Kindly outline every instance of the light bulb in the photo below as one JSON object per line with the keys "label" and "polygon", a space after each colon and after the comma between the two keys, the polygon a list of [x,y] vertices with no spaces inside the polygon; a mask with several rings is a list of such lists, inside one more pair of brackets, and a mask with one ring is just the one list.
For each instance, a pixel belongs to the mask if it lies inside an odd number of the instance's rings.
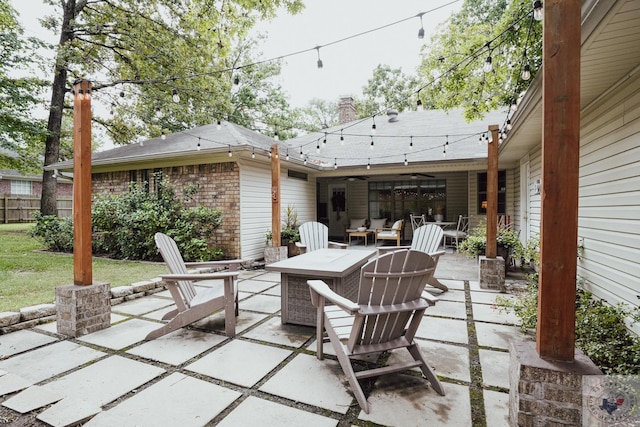
{"label": "light bulb", "polygon": [[255,159],[255,151],[252,151],[251,157],[253,158],[251,159]]}
{"label": "light bulb", "polygon": [[422,14],[419,14],[420,21],[421,27],[418,32],[418,37],[419,39],[423,39],[425,34],[425,30],[424,30],[422,18]]}
{"label": "light bulb", "polygon": [[302,148],[300,145],[300,158],[303,159],[304,157],[303,150],[302,152]]}
{"label": "light bulb", "polygon": [[178,94],[177,90],[174,88],[172,91],[172,98],[173,102],[178,103],[180,102],[180,96]]}
{"label": "light bulb", "polygon": [[507,130],[511,130],[512,128],[512,124],[510,119],[508,119],[506,123],[506,128]]}
{"label": "light bulb", "polygon": [[540,21],[543,19],[544,15],[543,6],[542,1],[538,0],[536,0],[533,5],[534,9],[534,13],[533,15],[535,20]]}
{"label": "light bulb", "polygon": [[491,56],[488,56],[485,61],[484,65],[483,66],[483,71],[487,73],[492,71],[493,69],[492,60]]}
{"label": "light bulb", "polygon": [[531,75],[530,65],[529,64],[525,64],[524,67],[521,77],[522,77],[522,79],[526,81],[530,79]]}
{"label": "light bulb", "polygon": [[277,140],[275,141],[279,140],[279,136],[277,131],[275,131],[274,134],[273,138],[275,139],[273,140]]}
{"label": "light bulb", "polygon": [[228,153],[228,157],[232,157],[232,155],[231,146],[229,145]]}
{"label": "light bulb", "polygon": [[216,125],[217,130],[220,130],[221,128],[221,122],[219,119],[217,122],[217,127]]}
{"label": "light bulb", "polygon": [[320,57],[319,52],[320,47],[318,45],[316,48],[318,57],[317,62],[317,67],[318,69],[322,69],[323,67],[323,63]]}
{"label": "light bulb", "polygon": [[142,140],[141,139],[140,144],[141,147],[144,146],[144,141]]}
{"label": "light bulb", "polygon": [[334,169],[337,169],[338,168],[337,163],[337,159],[334,159]]}
{"label": "light bulb", "polygon": [[367,170],[370,170],[371,165],[370,164],[370,160],[369,158],[367,165]]}
{"label": "light bulb", "polygon": [[404,165],[406,166],[408,165],[408,161],[405,153],[404,161]]}
{"label": "light bulb", "polygon": [[370,150],[373,150],[374,146],[374,142],[372,138],[370,145]]}
{"label": "light bulb", "polygon": [[239,85],[240,80],[238,76],[235,76],[234,79],[233,83],[235,84],[233,85],[237,85],[235,86]]}
{"label": "light bulb", "polygon": [[423,110],[423,104],[421,100],[422,99],[418,99],[416,103],[417,107],[418,112]]}
{"label": "light bulb", "polygon": [[288,153],[288,149],[287,148],[286,155],[286,159],[288,162],[290,158]]}
{"label": "light bulb", "polygon": [[166,134],[165,134],[163,129],[161,136],[161,139],[164,140],[166,140]]}

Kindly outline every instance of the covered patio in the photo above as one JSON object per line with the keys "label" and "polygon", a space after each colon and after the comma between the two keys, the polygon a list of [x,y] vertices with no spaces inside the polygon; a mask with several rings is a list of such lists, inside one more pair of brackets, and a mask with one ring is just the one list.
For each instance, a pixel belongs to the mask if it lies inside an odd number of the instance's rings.
{"label": "covered patio", "polygon": [[[159,318],[173,306],[168,290],[112,306],[112,327],[74,339],[57,334],[55,322],[0,336],[0,347],[4,360],[0,361],[0,418],[22,425],[73,425],[85,419],[88,426],[137,425],[225,426],[272,425],[346,426],[351,425],[416,426],[428,423],[445,426],[504,425],[508,424],[509,376],[508,340],[522,336],[515,324],[517,320],[513,315],[499,312],[494,304],[496,292],[479,289],[476,261],[449,252],[441,258],[437,274],[451,289],[445,293],[429,288],[440,300],[436,306],[429,308],[417,334],[419,345],[445,387],[446,396],[439,396],[417,370],[379,378],[364,386],[371,409],[370,415],[361,411],[329,346],[325,344],[329,356],[321,362],[315,358],[315,328],[280,324],[280,274],[261,270],[243,270],[239,279],[240,305],[236,338],[230,339],[224,335],[224,313],[217,313],[193,325],[152,341],[143,341],[144,335],[157,327]],[[362,362],[384,364],[405,355],[400,351]]]}

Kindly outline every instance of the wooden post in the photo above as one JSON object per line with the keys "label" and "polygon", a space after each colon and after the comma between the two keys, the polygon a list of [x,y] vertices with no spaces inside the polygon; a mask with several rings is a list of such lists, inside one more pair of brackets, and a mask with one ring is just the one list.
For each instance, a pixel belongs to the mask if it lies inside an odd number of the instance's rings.
{"label": "wooden post", "polygon": [[543,53],[543,126],[542,155],[542,202],[537,343],[536,347],[540,357],[561,361],[574,361],[575,346],[576,253],[577,249],[579,149],[580,112],[581,0],[544,0]]}
{"label": "wooden post", "polygon": [[490,125],[488,129],[491,134],[491,139],[488,145],[487,187],[486,230],[486,249],[485,254],[486,258],[496,258],[497,254],[497,207],[498,201],[497,197],[498,191],[498,137],[499,125]]}
{"label": "wooden post", "polygon": [[274,143],[271,150],[271,174],[272,216],[272,228],[273,246],[277,247],[281,245],[281,202],[280,179],[280,166],[279,145]]}
{"label": "wooden post", "polygon": [[91,193],[91,82],[84,80],[80,80],[73,85],[74,103],[74,169],[73,192],[74,196],[73,203],[74,209],[73,213],[74,227],[74,285],[92,285],[92,279]]}

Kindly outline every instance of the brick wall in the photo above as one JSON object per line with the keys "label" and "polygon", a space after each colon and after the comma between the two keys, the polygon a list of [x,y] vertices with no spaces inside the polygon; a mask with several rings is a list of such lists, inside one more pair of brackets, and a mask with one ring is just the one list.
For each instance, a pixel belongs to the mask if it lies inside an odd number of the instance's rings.
{"label": "brick wall", "polygon": [[[177,198],[185,201],[185,206],[189,207],[204,206],[219,209],[222,213],[222,223],[211,242],[212,246],[223,250],[226,258],[240,258],[240,202],[239,169],[236,163],[232,162],[225,163],[192,165],[161,168],[162,177],[168,179],[175,192]],[[118,171],[120,172],[97,173],[92,175],[92,194],[121,194],[129,189],[132,171]],[[139,183],[148,175],[150,188],[155,188],[158,176],[154,175],[153,170],[137,170],[135,174]],[[185,200],[185,190],[197,189],[197,192]]]}

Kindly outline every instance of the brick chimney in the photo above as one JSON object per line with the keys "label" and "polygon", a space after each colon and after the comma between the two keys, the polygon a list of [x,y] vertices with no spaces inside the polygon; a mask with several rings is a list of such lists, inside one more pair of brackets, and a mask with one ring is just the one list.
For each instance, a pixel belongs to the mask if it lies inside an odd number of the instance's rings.
{"label": "brick chimney", "polygon": [[347,96],[349,97],[344,97],[340,98],[339,107],[339,124],[347,123],[356,120],[356,111],[353,97]]}

